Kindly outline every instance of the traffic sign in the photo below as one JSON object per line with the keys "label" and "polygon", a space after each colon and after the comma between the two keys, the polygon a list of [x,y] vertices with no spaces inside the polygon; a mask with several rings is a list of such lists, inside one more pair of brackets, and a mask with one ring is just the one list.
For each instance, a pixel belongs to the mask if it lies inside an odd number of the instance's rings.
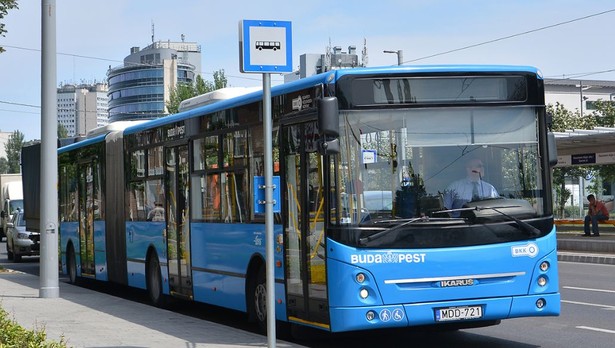
{"label": "traffic sign", "polygon": [[240,62],[240,71],[246,73],[273,73],[292,72],[292,34],[290,21],[252,20],[243,20],[239,22]]}

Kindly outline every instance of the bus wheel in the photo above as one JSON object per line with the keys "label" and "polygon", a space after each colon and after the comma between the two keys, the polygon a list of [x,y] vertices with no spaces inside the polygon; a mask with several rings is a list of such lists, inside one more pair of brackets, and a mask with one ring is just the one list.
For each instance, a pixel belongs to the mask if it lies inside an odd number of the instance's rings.
{"label": "bus wheel", "polygon": [[151,253],[151,255],[147,264],[146,283],[147,281],[147,292],[151,302],[156,306],[160,307],[164,306],[164,296],[162,292],[162,280],[159,261],[157,256],[155,253]]}
{"label": "bus wheel", "polygon": [[67,271],[69,278],[69,282],[72,284],[76,284],[77,278],[76,259],[74,249],[72,245],[72,244],[68,246],[67,257]]}
{"label": "bus wheel", "polygon": [[257,276],[253,284],[251,294],[252,297],[250,309],[250,317],[255,319],[258,325],[259,329],[263,333],[267,331],[267,304],[266,306],[267,292],[266,283],[265,270],[264,266],[260,266]]}

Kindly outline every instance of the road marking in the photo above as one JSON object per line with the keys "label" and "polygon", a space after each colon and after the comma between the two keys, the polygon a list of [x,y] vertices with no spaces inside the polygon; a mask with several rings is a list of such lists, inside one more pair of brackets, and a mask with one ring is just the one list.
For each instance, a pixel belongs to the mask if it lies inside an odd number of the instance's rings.
{"label": "road marking", "polygon": [[581,329],[594,331],[606,333],[615,334],[615,330],[611,330],[599,328],[583,326],[578,326],[575,328]]}
{"label": "road marking", "polygon": [[581,305],[590,306],[599,307],[610,310],[615,310],[615,306],[606,305],[590,303],[573,301],[561,300],[561,302],[565,303]]}
{"label": "road marking", "polygon": [[567,289],[576,290],[589,291],[600,292],[611,293],[615,293],[615,290],[598,289],[592,288],[573,287],[571,286],[564,286],[563,288]]}

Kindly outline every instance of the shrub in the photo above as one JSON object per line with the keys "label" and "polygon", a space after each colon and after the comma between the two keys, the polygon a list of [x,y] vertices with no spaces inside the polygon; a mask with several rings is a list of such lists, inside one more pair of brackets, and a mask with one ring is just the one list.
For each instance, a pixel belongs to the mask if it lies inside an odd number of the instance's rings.
{"label": "shrub", "polygon": [[63,336],[59,342],[49,341],[47,340],[45,331],[40,329],[28,330],[22,327],[8,316],[10,315],[0,306],[0,348],[9,347],[29,347],[36,348],[40,347],[45,348],[67,348]]}

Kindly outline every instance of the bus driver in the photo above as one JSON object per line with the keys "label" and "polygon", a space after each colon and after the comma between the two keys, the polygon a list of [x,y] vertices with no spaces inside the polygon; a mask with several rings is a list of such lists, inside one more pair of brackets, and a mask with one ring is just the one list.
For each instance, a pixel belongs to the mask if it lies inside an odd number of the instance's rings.
{"label": "bus driver", "polygon": [[[483,180],[484,170],[484,165],[480,159],[474,158],[466,161],[466,177],[453,182],[449,185],[445,191],[444,198],[444,206],[448,209],[456,209],[461,208],[467,202],[488,198],[496,198],[499,196],[497,191],[494,186]],[[461,212],[454,212],[450,215],[457,218]]]}

